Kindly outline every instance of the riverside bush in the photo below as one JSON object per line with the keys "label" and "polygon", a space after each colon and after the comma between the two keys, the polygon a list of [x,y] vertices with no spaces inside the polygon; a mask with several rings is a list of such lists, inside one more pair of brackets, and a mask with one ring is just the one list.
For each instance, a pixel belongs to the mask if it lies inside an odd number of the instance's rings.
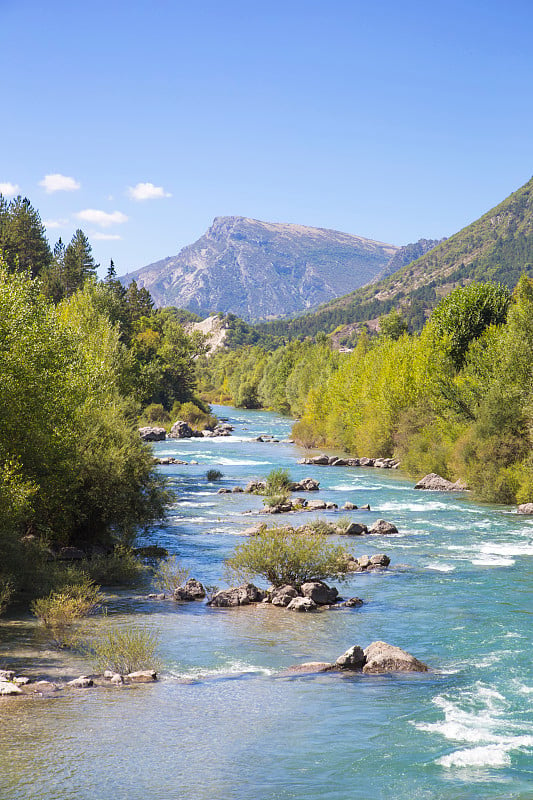
{"label": "riverside bush", "polygon": [[158,590],[167,594],[172,594],[177,587],[182,585],[188,579],[188,571],[179,562],[176,556],[172,556],[162,561],[154,572],[154,584]]}
{"label": "riverside bush", "polygon": [[206,479],[211,482],[213,482],[219,480],[223,477],[223,473],[220,470],[216,469],[209,469],[206,474]]}
{"label": "riverside bush", "polygon": [[103,602],[103,596],[100,592],[98,587],[91,579],[87,578],[79,583],[67,586],[60,591],[52,592],[48,597],[38,598],[31,604],[31,610],[51,633],[59,646],[78,646],[77,636],[71,631],[75,623],[95,610]]}
{"label": "riverside bush", "polygon": [[248,579],[258,576],[263,577],[275,587],[291,584],[299,589],[303,583],[312,580],[325,580],[329,578],[340,578],[347,573],[347,552],[342,546],[333,544],[320,534],[298,532],[288,527],[278,527],[263,530],[235,548],[233,555],[225,563],[230,574],[240,579]]}
{"label": "riverside bush", "polygon": [[99,671],[109,670],[124,675],[134,671],[146,669],[156,669],[159,664],[157,653],[160,640],[159,632],[150,627],[144,626],[128,626],[111,625],[106,629],[102,636],[90,643],[90,655],[96,667]]}
{"label": "riverside bush", "polygon": [[275,468],[267,475],[266,480],[265,494],[270,495],[284,494],[289,491],[292,483],[288,470],[280,468]]}
{"label": "riverside bush", "polygon": [[118,543],[110,555],[98,555],[83,564],[84,569],[96,583],[107,586],[122,585],[129,585],[136,582],[147,574],[148,570],[134,554],[130,548]]}

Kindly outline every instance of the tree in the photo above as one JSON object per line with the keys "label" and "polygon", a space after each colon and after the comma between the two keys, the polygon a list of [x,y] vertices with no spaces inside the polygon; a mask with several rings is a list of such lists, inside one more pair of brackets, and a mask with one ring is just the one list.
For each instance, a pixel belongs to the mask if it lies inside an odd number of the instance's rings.
{"label": "tree", "polygon": [[469,345],[480,336],[488,326],[501,324],[505,322],[511,298],[511,292],[501,284],[487,283],[472,283],[467,286],[457,288],[444,298],[433,311],[431,318],[431,324],[437,338],[441,340],[456,369],[460,369],[464,363]]}
{"label": "tree", "polygon": [[401,335],[408,332],[408,325],[400,312],[393,308],[388,314],[380,317],[379,320],[379,325],[380,333],[384,336],[395,340],[399,339]]}
{"label": "tree", "polygon": [[33,277],[40,275],[52,263],[52,255],[39,214],[33,207],[28,199],[18,196],[7,205],[3,199],[0,205],[0,253],[10,271],[29,271]]}
{"label": "tree", "polygon": [[84,282],[89,278],[96,276],[96,270],[98,266],[95,262],[92,253],[92,249],[89,241],[81,229],[78,229],[73,236],[71,241],[67,247],[64,254],[64,278],[65,296],[69,297],[78,289],[83,286]]}
{"label": "tree", "polygon": [[281,527],[263,530],[235,548],[234,553],[226,562],[229,572],[236,575],[239,579],[248,579],[257,576],[263,577],[275,587],[290,584],[299,589],[303,583],[313,580],[324,580],[330,578],[338,578],[348,571],[347,551],[341,546],[330,543],[324,535],[318,534],[298,532],[290,528]]}

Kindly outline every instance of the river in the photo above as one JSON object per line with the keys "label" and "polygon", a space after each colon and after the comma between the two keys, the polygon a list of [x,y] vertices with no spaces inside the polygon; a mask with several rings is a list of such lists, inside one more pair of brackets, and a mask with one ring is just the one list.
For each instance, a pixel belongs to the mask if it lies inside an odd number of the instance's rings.
{"label": "river", "polygon": [[[236,426],[233,437],[169,441],[154,445],[155,454],[199,461],[198,465],[161,466],[179,493],[166,523],[143,540],[165,546],[204,584],[226,586],[223,561],[242,538],[241,531],[260,519],[244,512],[261,508],[261,498],[242,494],[216,494],[218,488],[245,484],[252,477],[263,477],[275,466],[287,467],[295,480],[311,475],[321,481],[321,499],[371,505],[371,511],[336,512],[369,524],[380,516],[397,524],[399,535],[342,539],[355,556],[384,552],[391,557],[391,567],[383,573],[353,574],[341,594],[362,597],[365,605],[300,615],[267,605],[212,610],[203,603],[133,600],[130,592],[117,592],[108,599],[108,615],[123,624],[153,624],[161,632],[161,679],[157,684],[64,692],[48,698],[0,698],[0,797],[4,800],[241,800],[444,800],[533,800],[532,650],[533,520],[515,515],[509,508],[475,504],[467,495],[413,491],[413,482],[398,472],[374,469],[297,466],[302,451],[288,441],[291,421],[273,414],[214,407]],[[429,674],[372,676],[331,674],[283,677],[278,673],[290,665],[313,660],[333,660],[353,644],[367,645],[378,638],[404,648],[434,668]],[[43,676],[78,675],[91,669],[81,657],[58,653],[45,644],[33,619],[0,620],[0,665]],[[207,482],[206,469],[219,468],[225,476],[217,483]],[[286,441],[271,443],[253,441],[262,432]],[[284,517],[295,525],[310,514]],[[333,519],[335,512],[320,512],[323,517]]]}

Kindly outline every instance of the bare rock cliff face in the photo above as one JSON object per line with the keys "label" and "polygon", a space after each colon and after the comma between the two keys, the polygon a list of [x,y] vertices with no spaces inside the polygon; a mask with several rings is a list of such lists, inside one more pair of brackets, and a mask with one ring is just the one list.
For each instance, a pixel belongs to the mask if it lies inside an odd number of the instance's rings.
{"label": "bare rock cliff face", "polygon": [[287,316],[299,313],[346,293],[373,280],[399,249],[395,246],[331,230],[288,224],[262,222],[242,217],[217,217],[207,232],[195,243],[186,247],[177,255],[154,263],[121,278],[125,285],[134,279],[149,290],[157,306],[173,305],[203,314],[212,311],[232,312],[249,321]]}

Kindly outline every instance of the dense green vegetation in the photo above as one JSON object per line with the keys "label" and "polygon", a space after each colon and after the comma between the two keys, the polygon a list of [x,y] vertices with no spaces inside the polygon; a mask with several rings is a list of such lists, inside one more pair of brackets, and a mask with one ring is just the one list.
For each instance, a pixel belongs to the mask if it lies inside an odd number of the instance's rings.
{"label": "dense green vegetation", "polygon": [[209,371],[201,370],[202,387],[240,406],[270,408],[299,417],[292,433],[305,446],[332,446],[360,456],[398,456],[407,470],[417,475],[432,471],[452,479],[465,479],[480,498],[505,503],[530,501],[533,496],[533,385],[531,371],[533,360],[533,281],[523,275],[512,296],[507,288],[496,284],[473,284],[455,290],[442,300],[420,334],[408,335],[399,314],[389,314],[379,337],[361,333],[353,353],[342,354],[332,350],[323,334],[316,343],[295,341],[271,353],[255,346],[213,355]]}
{"label": "dense green vegetation", "polygon": [[129,546],[138,530],[163,516],[168,495],[154,467],[151,452],[137,434],[138,416],[147,405],[159,404],[167,413],[175,407],[206,414],[194,404],[196,357],[204,351],[204,339],[201,335],[187,336],[180,322],[182,318],[176,310],[155,311],[149,293],[133,283],[125,290],[117,279],[112,262],[104,281],[97,281],[90,245],[82,231],[77,231],[67,248],[60,241],[51,251],[38,215],[27,199],[17,198],[8,204],[0,197],[0,460],[0,611],[16,595],[36,596],[84,582],[92,569],[105,579],[108,565],[116,578],[118,564],[132,574],[129,552],[116,552],[107,566],[99,556],[86,562],[79,571],[53,560],[61,546],[76,545],[90,555],[94,547],[111,549],[118,541]]}

